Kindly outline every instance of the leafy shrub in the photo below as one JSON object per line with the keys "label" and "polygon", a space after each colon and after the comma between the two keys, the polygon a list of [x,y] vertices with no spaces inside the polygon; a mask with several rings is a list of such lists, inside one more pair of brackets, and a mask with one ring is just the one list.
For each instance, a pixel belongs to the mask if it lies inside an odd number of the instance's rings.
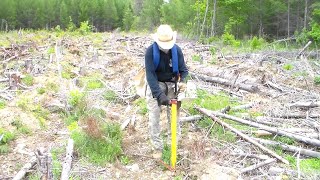
{"label": "leafy shrub", "polygon": [[214,47],[210,47],[210,49],[209,49],[212,56],[216,54],[216,48]]}
{"label": "leafy shrub", "polygon": [[250,42],[250,48],[253,50],[257,49],[261,49],[262,45],[263,47],[264,42],[265,42],[263,38],[257,38],[255,35],[252,40]]}
{"label": "leafy shrub", "polygon": [[69,101],[69,103],[72,107],[76,107],[78,105],[82,102],[84,101],[85,94],[83,93],[78,90],[73,90],[71,91],[70,91],[68,103]]}
{"label": "leafy shrub", "polygon": [[14,140],[15,136],[15,134],[11,132],[4,129],[0,128],[0,137],[2,137],[2,139],[0,141],[0,154],[4,154],[9,152],[9,148],[8,143],[13,140]]}
{"label": "leafy shrub", "polygon": [[78,30],[80,34],[85,35],[91,32],[92,30],[92,26],[88,24],[90,23],[88,21],[84,21],[83,23],[82,21]]}
{"label": "leafy shrub", "polygon": [[320,76],[315,76],[314,79],[314,84],[316,85],[320,85]]}
{"label": "leafy shrub", "polygon": [[223,34],[222,37],[223,43],[226,45],[230,45],[235,47],[239,47],[241,43],[240,42],[240,41],[235,40],[235,39],[234,35],[230,34],[227,32]]}
{"label": "leafy shrub", "polygon": [[288,71],[293,69],[293,65],[291,64],[285,64],[284,66],[283,64],[283,69],[288,70]]}
{"label": "leafy shrub", "polygon": [[92,79],[88,81],[87,84],[87,89],[91,90],[99,88],[102,88],[103,87],[103,83],[101,81],[93,79]]}
{"label": "leafy shrub", "polygon": [[148,112],[147,103],[145,99],[146,98],[140,98],[136,100],[135,103],[139,108],[139,109],[138,113],[142,115],[146,115]]}
{"label": "leafy shrub", "polygon": [[107,90],[103,95],[105,99],[106,100],[110,102],[112,102],[116,101],[118,96],[117,95],[113,90]]}
{"label": "leafy shrub", "polygon": [[6,102],[2,100],[0,100],[0,109],[4,109],[6,105]]}
{"label": "leafy shrub", "polygon": [[40,94],[44,94],[46,91],[44,87],[41,87],[37,89],[37,93]]}

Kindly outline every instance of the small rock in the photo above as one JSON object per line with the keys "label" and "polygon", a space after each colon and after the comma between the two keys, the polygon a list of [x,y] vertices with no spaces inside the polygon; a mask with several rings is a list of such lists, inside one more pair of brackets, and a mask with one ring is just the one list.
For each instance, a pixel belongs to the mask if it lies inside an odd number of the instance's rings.
{"label": "small rock", "polygon": [[279,175],[283,173],[284,171],[284,169],[277,167],[273,167],[272,165],[269,169],[268,174],[272,176]]}
{"label": "small rock", "polygon": [[134,165],[127,166],[125,167],[131,171],[135,172],[139,171],[139,165],[137,164],[132,164]]}

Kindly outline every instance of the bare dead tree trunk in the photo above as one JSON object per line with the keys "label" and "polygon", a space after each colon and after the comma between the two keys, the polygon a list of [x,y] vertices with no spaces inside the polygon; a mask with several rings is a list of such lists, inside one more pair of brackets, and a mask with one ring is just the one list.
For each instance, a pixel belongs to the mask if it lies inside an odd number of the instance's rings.
{"label": "bare dead tree trunk", "polygon": [[214,2],[213,7],[212,19],[211,30],[211,36],[215,36],[215,31],[216,17],[216,6],[217,0],[212,0],[214,1],[213,4]]}
{"label": "bare dead tree trunk", "polygon": [[287,0],[288,9],[287,20],[287,36],[289,39],[290,35],[290,0]]}
{"label": "bare dead tree trunk", "polygon": [[304,18],[304,29],[307,29],[307,21],[308,7],[308,0],[305,0],[305,5]]}
{"label": "bare dead tree trunk", "polygon": [[206,9],[203,21],[200,34],[202,35],[203,33],[206,21],[207,13],[208,12],[209,0],[207,0],[206,7]]}
{"label": "bare dead tree trunk", "polygon": [[261,0],[259,2],[259,12],[260,10],[259,15],[259,37],[262,37],[263,33],[262,22],[262,9]]}
{"label": "bare dead tree trunk", "polygon": [[[198,5],[197,12],[197,31],[196,31],[198,36],[200,36],[200,31],[199,33],[200,29],[200,8]],[[199,0],[197,1],[199,4]]]}

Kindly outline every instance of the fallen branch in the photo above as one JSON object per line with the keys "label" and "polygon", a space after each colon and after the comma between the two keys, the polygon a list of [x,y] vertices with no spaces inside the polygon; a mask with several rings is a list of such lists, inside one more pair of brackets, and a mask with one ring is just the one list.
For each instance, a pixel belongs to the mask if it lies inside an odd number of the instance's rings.
{"label": "fallen branch", "polygon": [[37,160],[37,159],[38,158],[34,157],[29,161],[31,162],[26,163],[21,169],[14,177],[13,180],[19,180],[23,179],[27,172],[36,164]]}
{"label": "fallen branch", "polygon": [[[288,114],[271,114],[271,117],[281,118],[285,119],[296,118],[305,118],[308,116],[305,114],[297,114],[292,113]],[[320,118],[320,115],[318,114],[309,114],[308,117],[311,118]]]}
{"label": "fallen branch", "polygon": [[[210,82],[221,84],[227,86],[231,86],[234,84],[231,81],[223,78],[217,77],[212,77],[205,75],[199,75],[195,73],[190,72],[190,75],[194,77],[198,78],[205,81]],[[259,90],[257,86],[253,85],[250,85],[241,83],[236,83],[235,86],[238,87],[243,90],[250,92],[257,92]]]}
{"label": "fallen branch", "polygon": [[309,144],[320,147],[320,140],[315,139],[306,137],[300,135],[287,132],[283,130],[277,128],[271,127],[261,124],[242,119],[234,116],[229,115],[214,111],[210,111],[206,109],[200,108],[196,108],[199,109],[204,110],[212,115],[225,118],[242,123],[248,125],[262,129],[273,133],[276,134],[293,138],[299,141],[301,141],[307,144]]}
{"label": "fallen branch", "polygon": [[268,159],[260,163],[250,166],[245,168],[240,171],[241,175],[242,173],[246,173],[248,172],[256,169],[263,166],[267,165],[276,161],[275,159]]}
{"label": "fallen branch", "polygon": [[304,52],[307,47],[311,45],[312,41],[308,41],[308,42],[298,54],[297,58],[298,57],[301,56],[303,52]]}
{"label": "fallen branch", "polygon": [[280,147],[284,150],[292,152],[301,152],[299,153],[311,157],[320,158],[320,152],[313,151],[311,150],[298,147],[274,141],[257,138],[253,138],[260,143],[267,145],[276,146],[276,147]]}
{"label": "fallen branch", "polygon": [[61,180],[67,180],[69,179],[69,175],[71,167],[72,160],[73,148],[74,141],[71,138],[70,140],[69,138],[68,143],[66,150],[66,154],[65,161],[64,160],[61,176]]}
{"label": "fallen branch", "polygon": [[318,107],[320,106],[320,102],[319,101],[317,102],[298,102],[290,104],[289,103],[289,107],[293,107],[306,108],[311,108]]}
{"label": "fallen branch", "polygon": [[182,122],[180,123],[185,122],[196,121],[201,119],[204,117],[200,115],[196,115],[194,116],[185,117],[181,117],[179,118],[179,122]]}
{"label": "fallen branch", "polygon": [[277,90],[281,92],[283,92],[283,89],[280,87],[281,86],[270,81],[268,81],[264,84],[267,86],[273,87],[272,88]]}
{"label": "fallen branch", "polygon": [[228,124],[222,121],[216,117],[211,113],[212,112],[203,108],[196,107],[194,108],[205,115],[209,116],[210,118],[218,123],[223,126],[229,129],[233,132],[235,133],[247,141],[254,145],[258,147],[267,153],[276,158],[282,162],[286,164],[290,164],[289,163],[288,161],[277,154],[259,143],[258,142],[247,135],[234,128]]}

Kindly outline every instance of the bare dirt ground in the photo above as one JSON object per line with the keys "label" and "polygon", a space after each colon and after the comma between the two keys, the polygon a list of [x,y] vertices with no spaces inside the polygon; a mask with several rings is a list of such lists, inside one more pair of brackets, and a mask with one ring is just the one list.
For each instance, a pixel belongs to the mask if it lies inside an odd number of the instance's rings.
{"label": "bare dirt ground", "polygon": [[[183,128],[179,143],[177,168],[175,171],[165,170],[161,161],[153,157],[154,153],[150,144],[148,136],[148,114],[143,115],[139,113],[140,107],[134,103],[135,98],[133,77],[143,67],[144,59],[144,51],[152,42],[149,36],[134,34],[111,33],[93,34],[86,36],[70,36],[66,35],[62,38],[46,32],[37,33],[26,33],[18,37],[23,40],[17,41],[18,33],[4,35],[12,44],[5,46],[0,51],[6,62],[10,57],[17,56],[5,63],[1,74],[4,79],[6,73],[18,71],[27,75],[25,64],[26,60],[32,60],[33,66],[30,72],[34,78],[34,84],[23,88],[19,87],[21,91],[6,89],[10,84],[5,80],[1,84],[4,90],[0,92],[3,98],[7,98],[6,108],[0,110],[0,127],[7,130],[14,130],[12,123],[18,118],[31,129],[32,134],[21,134],[9,143],[10,151],[5,154],[0,154],[0,179],[12,179],[25,163],[29,162],[37,149],[43,149],[47,152],[59,149],[65,149],[69,134],[65,123],[59,111],[51,110],[60,106],[55,104],[65,105],[68,97],[68,92],[73,89],[84,89],[77,86],[77,79],[93,73],[100,74],[104,83],[104,88],[87,91],[90,106],[98,107],[106,112],[106,121],[122,123],[129,119],[135,119],[135,124],[129,126],[123,130],[123,153],[131,159],[128,165],[121,164],[120,160],[102,167],[92,164],[75,152],[72,163],[71,176],[76,179],[298,179],[316,179],[320,177],[314,173],[305,175],[291,165],[286,165],[278,161],[246,173],[239,173],[243,168],[264,161],[263,158],[249,158],[249,154],[266,155],[263,151],[239,137],[233,143],[213,138],[208,135],[208,129],[198,128],[195,122],[186,122],[182,124]],[[203,45],[181,38],[177,42],[185,54],[185,59],[190,71],[196,75],[191,77],[199,88],[204,89],[212,93],[224,92],[235,99],[241,104],[254,103],[249,111],[265,117],[276,117],[264,120],[275,125],[280,128],[294,128],[310,129],[313,134],[318,132],[306,121],[310,117],[313,122],[319,123],[320,108],[316,106],[312,108],[296,108],[288,105],[298,102],[314,102],[319,101],[319,86],[314,85],[313,80],[309,75],[304,75],[310,70],[303,60],[285,56],[281,56],[272,51],[268,52],[247,54],[235,53],[228,55],[222,53],[221,46],[217,46],[215,55],[210,52],[211,45]],[[20,104],[22,100],[28,105],[39,105],[51,112],[42,126],[33,109],[29,109]],[[231,81],[232,86],[225,86],[210,82],[204,82],[197,75],[204,75],[223,78]],[[116,91],[121,103],[114,103],[106,102],[102,94],[106,90]],[[49,83],[57,85],[57,90],[39,94],[37,90]],[[257,91],[249,92],[237,87],[237,83],[258,87]],[[59,78],[59,72],[69,68],[73,78]],[[165,110],[163,109],[161,124],[164,132],[167,128]],[[293,114],[308,116],[292,119],[282,117]],[[294,70],[284,70],[283,65],[291,63]],[[300,146],[319,151],[317,147],[309,145],[299,144]],[[312,66],[312,72],[316,75],[320,69],[316,66]],[[276,173],[271,173],[271,167],[281,169]],[[183,109],[181,116],[184,117],[190,114]],[[61,153],[58,158],[62,163],[65,155]],[[247,134],[252,135],[253,131],[245,130]],[[49,53],[53,47],[55,53]],[[247,117],[244,112],[240,117]],[[70,66],[63,66],[64,62]],[[36,172],[35,167],[31,172]]]}

